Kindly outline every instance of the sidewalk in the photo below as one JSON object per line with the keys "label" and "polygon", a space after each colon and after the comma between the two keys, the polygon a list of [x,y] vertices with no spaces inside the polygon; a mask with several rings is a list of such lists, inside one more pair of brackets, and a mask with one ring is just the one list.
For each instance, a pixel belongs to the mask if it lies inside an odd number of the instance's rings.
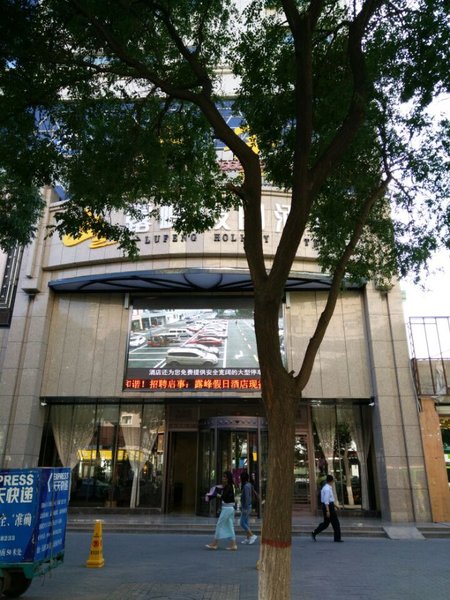
{"label": "sidewalk", "polygon": [[[214,527],[207,535],[195,534],[169,534],[103,533],[104,567],[97,569],[88,568],[84,565],[89,556],[91,534],[84,532],[71,532],[67,534],[65,563],[41,579],[36,579],[22,598],[35,600],[257,600],[258,572],[255,567],[260,548],[259,538],[253,546],[239,545],[238,552],[210,551],[204,547],[212,538]],[[335,544],[324,534],[315,542],[305,536],[293,537],[292,564],[292,600],[335,600],[338,596],[350,600],[422,600],[427,597],[436,600],[449,599],[450,579],[449,559],[450,543],[449,539],[391,540],[387,538],[346,537],[344,544]]]}

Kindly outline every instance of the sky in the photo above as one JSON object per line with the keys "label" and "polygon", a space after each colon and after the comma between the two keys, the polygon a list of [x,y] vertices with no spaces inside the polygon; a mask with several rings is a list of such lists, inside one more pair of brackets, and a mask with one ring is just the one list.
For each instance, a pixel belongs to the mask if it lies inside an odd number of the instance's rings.
{"label": "sky", "polygon": [[416,285],[405,280],[400,283],[404,298],[403,306],[406,320],[410,317],[435,316],[443,316],[450,317],[450,253],[449,251],[438,254],[431,263],[430,274],[424,277],[420,284]]}
{"label": "sky", "polygon": [[[400,283],[404,298],[403,305],[404,316],[407,327],[407,335],[410,351],[410,355],[419,358],[439,358],[450,359],[450,251],[442,252],[432,261],[429,276],[425,277],[420,285],[415,285],[410,282],[404,281]],[[448,317],[433,319],[414,319],[414,317]],[[414,349],[411,344],[412,339],[414,343]]]}
{"label": "sky", "polygon": [[[405,280],[400,284],[403,291],[405,299],[403,304],[406,321],[411,317],[416,317],[443,316],[450,317],[450,249],[445,251],[441,249],[430,263],[429,274],[424,277],[419,285],[415,285]],[[430,114],[436,118],[443,117],[450,119],[450,94],[444,94],[435,100],[429,109]]]}

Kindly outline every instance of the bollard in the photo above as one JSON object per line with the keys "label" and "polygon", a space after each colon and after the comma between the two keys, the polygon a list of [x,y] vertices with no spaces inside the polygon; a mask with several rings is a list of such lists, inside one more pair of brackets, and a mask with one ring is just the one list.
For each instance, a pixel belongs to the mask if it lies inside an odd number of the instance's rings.
{"label": "bollard", "polygon": [[105,563],[103,555],[102,527],[102,521],[96,519],[91,544],[89,557],[86,563],[86,566],[92,568],[98,568],[103,567]]}

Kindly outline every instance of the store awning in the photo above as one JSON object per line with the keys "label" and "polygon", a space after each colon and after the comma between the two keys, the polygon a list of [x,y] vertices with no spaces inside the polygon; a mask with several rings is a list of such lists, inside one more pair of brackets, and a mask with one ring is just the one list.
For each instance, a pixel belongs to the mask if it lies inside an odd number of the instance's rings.
{"label": "store awning", "polygon": [[[240,292],[253,291],[253,284],[248,271],[222,271],[201,269],[195,270],[187,269],[182,271],[133,271],[95,275],[96,274],[55,280],[49,282],[49,287],[56,292],[149,292],[166,292],[175,291],[180,292],[209,291],[220,292],[235,291]],[[316,290],[328,290],[331,284],[331,278],[324,275],[311,273],[296,273],[289,276],[285,287],[285,291]],[[363,284],[345,286],[355,289],[361,288]]]}

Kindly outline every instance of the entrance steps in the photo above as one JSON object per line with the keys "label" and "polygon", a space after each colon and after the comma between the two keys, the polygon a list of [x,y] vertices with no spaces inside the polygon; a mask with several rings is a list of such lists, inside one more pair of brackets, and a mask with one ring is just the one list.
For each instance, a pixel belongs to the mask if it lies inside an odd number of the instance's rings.
{"label": "entrance steps", "polygon": [[[88,512],[69,512],[67,527],[67,531],[92,532],[96,520],[100,519],[103,523],[103,532],[126,533],[185,534],[211,535],[214,531],[216,518],[185,515],[172,515],[151,514],[144,512],[112,512],[99,510]],[[379,519],[372,518],[364,519],[355,519],[343,516],[340,520],[343,537],[349,538],[356,537],[386,538],[390,537],[388,533],[392,528],[392,523],[384,523]],[[450,538],[450,523],[423,523],[421,524],[406,524],[405,527],[415,528],[425,538]],[[292,535],[297,536],[309,537],[312,531],[320,521],[320,517],[311,515],[293,516]],[[259,536],[261,532],[262,520],[255,518],[251,518],[251,529]],[[320,535],[324,536],[333,536],[331,527]],[[236,533],[239,538],[241,532],[236,518]]]}
{"label": "entrance steps", "polygon": [[416,527],[425,538],[450,538],[450,523],[433,523],[429,524],[421,524]]}

